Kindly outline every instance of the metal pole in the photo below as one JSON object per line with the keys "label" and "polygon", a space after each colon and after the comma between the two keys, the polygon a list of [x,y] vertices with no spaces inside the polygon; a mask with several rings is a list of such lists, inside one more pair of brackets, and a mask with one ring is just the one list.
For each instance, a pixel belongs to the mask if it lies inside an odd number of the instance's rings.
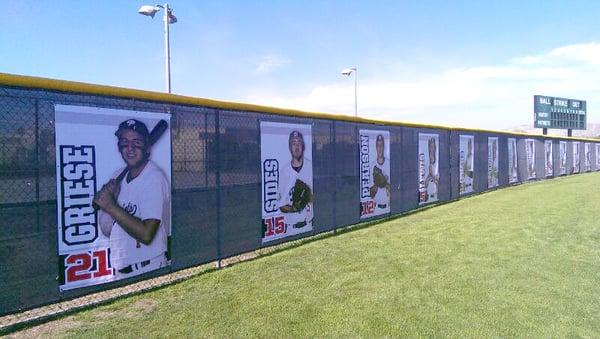
{"label": "metal pole", "polygon": [[39,129],[39,125],[40,105],[39,100],[36,99],[35,102],[35,150],[35,159],[36,163],[35,170],[35,178],[36,200],[36,228],[37,232],[41,232],[40,219],[40,166],[41,168],[40,159],[40,140],[39,136],[40,132]]}
{"label": "metal pole", "polygon": [[220,138],[221,140],[220,131],[220,113],[218,109],[215,114],[215,132],[216,154],[215,160],[216,162],[215,183],[216,199],[217,227],[216,231],[217,251],[217,263],[216,265],[218,269],[222,268],[221,260],[222,260],[221,226],[222,220],[221,181],[221,159]]}
{"label": "metal pole", "polygon": [[166,87],[167,93],[171,93],[171,88],[170,65],[170,57],[169,34],[169,9],[168,4],[164,4],[164,22],[165,44],[165,65]]}
{"label": "metal pole", "polygon": [[336,138],[336,123],[334,119],[332,122],[332,127],[331,131],[332,137],[331,136],[332,142],[332,152],[331,152],[333,171],[329,174],[333,173],[334,188],[333,191],[333,222],[334,228],[333,232],[337,234],[337,228],[339,227],[337,223],[337,194],[338,186],[337,173],[336,163],[337,165],[336,156],[336,151],[337,147]]}
{"label": "metal pole", "polygon": [[355,80],[355,117],[357,117],[357,67],[354,68]]}

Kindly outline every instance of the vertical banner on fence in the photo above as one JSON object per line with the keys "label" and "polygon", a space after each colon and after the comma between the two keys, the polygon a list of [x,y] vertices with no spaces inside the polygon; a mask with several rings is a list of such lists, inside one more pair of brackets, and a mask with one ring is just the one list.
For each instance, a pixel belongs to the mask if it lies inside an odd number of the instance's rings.
{"label": "vertical banner on fence", "polygon": [[418,201],[420,205],[423,204],[438,201],[439,173],[439,134],[433,134],[419,133],[418,146]]}
{"label": "vertical banner on fence", "polygon": [[498,137],[488,137],[488,188],[497,187],[498,185]]}
{"label": "vertical banner on fence", "polygon": [[260,122],[262,190],[262,239],[263,243],[311,231],[313,227],[313,181],[311,125],[268,122]]}
{"label": "vertical banner on fence", "polygon": [[581,161],[580,152],[580,143],[578,142],[574,142],[572,143],[573,147],[573,166],[571,172],[572,173],[579,173],[580,169],[580,159]]}
{"label": "vertical banner on fence", "polygon": [[390,177],[390,136],[389,131],[363,130],[359,130],[359,139],[360,143],[359,147],[360,199],[360,218],[362,219],[384,214],[390,213],[390,196],[391,192]]}
{"label": "vertical banner on fence", "polygon": [[474,136],[470,135],[460,135],[459,138],[460,161],[459,166],[460,175],[459,176],[459,194],[465,194],[473,192],[474,168],[474,154],[473,150],[474,140]]}
{"label": "vertical banner on fence", "polygon": [[132,277],[170,265],[168,242],[171,232],[171,139],[169,126],[170,114],[75,106],[55,105],[55,112],[58,230],[59,278],[61,291]]}
{"label": "vertical banner on fence", "polygon": [[528,180],[537,178],[536,177],[535,158],[535,140],[531,139],[525,139],[526,156],[527,166],[527,176]]}
{"label": "vertical banner on fence", "polygon": [[590,143],[586,143],[584,144],[585,158],[585,171],[591,171],[591,162],[592,164],[591,157],[591,145]]}
{"label": "vertical banner on fence", "polygon": [[552,141],[550,140],[545,140],[544,143],[544,148],[545,162],[544,160],[545,168],[545,173],[546,177],[550,177],[553,176],[553,158]]}
{"label": "vertical banner on fence", "polygon": [[565,141],[559,141],[559,174],[564,176],[567,172],[567,142]]}
{"label": "vertical banner on fence", "polygon": [[509,183],[514,183],[518,182],[518,174],[517,147],[517,143],[515,138],[508,138],[508,153]]}
{"label": "vertical banner on fence", "polygon": [[600,171],[600,143],[596,143],[595,145],[596,157],[596,171]]}

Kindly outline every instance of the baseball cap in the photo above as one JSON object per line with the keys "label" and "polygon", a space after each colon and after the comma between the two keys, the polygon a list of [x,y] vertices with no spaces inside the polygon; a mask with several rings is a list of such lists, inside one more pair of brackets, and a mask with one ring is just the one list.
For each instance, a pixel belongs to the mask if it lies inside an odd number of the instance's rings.
{"label": "baseball cap", "polygon": [[116,136],[119,137],[121,133],[125,130],[132,130],[137,132],[145,138],[149,137],[149,132],[145,124],[142,122],[138,120],[134,119],[129,119],[122,122],[115,133]]}
{"label": "baseball cap", "polygon": [[297,138],[303,141],[304,141],[302,133],[296,130],[295,130],[291,132],[289,136],[289,142],[293,141],[292,140],[292,139]]}

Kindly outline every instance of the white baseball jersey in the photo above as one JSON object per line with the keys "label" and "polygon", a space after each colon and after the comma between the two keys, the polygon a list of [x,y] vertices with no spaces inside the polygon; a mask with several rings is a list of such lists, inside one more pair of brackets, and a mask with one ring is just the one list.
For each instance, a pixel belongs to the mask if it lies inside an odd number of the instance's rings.
{"label": "white baseball jersey", "polygon": [[[167,250],[167,239],[170,229],[170,193],[168,181],[163,171],[149,160],[140,175],[128,183],[126,179],[121,180],[118,203],[125,211],[141,220],[154,219],[160,220],[160,224],[153,240],[149,245],[145,245],[132,237],[116,222],[113,227],[110,236],[111,264],[118,270],[129,265],[152,259],[164,254]],[[114,178],[123,170],[121,169],[114,174]]]}
{"label": "white baseball jersey", "polygon": [[[376,207],[384,209],[388,207],[390,199],[390,192],[385,188],[381,188],[377,187],[377,192],[373,200],[375,201]],[[388,160],[384,158],[384,163],[380,165],[377,161],[377,158],[371,165],[371,169],[376,167],[380,169],[384,175],[388,183],[390,183],[389,165],[386,161]],[[371,177],[371,186],[374,185],[374,179],[372,174]],[[384,205],[386,207],[380,207]]]}
{"label": "white baseball jersey", "polygon": [[472,187],[473,183],[473,178],[467,175],[467,173],[471,172],[472,174],[473,170],[472,166],[472,159],[473,155],[471,152],[469,157],[469,155],[466,156],[462,165],[462,170],[461,174],[464,185],[463,191],[467,191],[470,192],[473,190],[469,187]]}
{"label": "white baseball jersey", "polygon": [[[312,176],[310,172],[312,168],[311,160],[303,159],[303,165],[298,172],[291,167],[291,162],[287,162],[285,166],[281,169],[280,176],[280,181],[279,185],[280,189],[279,196],[279,207],[287,205],[292,205],[293,188],[297,179],[302,181],[311,189],[311,193],[313,192],[312,183]],[[307,225],[311,225],[313,216],[312,207],[312,201],[301,211],[292,213],[283,213],[286,224],[292,226],[297,223],[306,222]],[[291,231],[288,225],[288,232]]]}
{"label": "white baseball jersey", "polygon": [[426,188],[427,193],[430,198],[435,197],[437,193],[437,184],[435,181],[439,179],[438,169],[435,163],[431,164],[430,162],[428,169],[429,167],[429,174],[433,180],[429,181]]}
{"label": "white baseball jersey", "polygon": [[511,177],[512,179],[510,180],[517,180],[518,176],[518,171],[516,165],[517,167],[516,163],[514,163],[512,169],[510,170],[511,172]]}

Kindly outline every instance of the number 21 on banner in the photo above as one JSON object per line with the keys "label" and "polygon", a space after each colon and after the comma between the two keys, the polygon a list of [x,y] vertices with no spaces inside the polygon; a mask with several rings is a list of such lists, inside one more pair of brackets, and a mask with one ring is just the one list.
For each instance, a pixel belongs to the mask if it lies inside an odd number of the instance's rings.
{"label": "number 21 on banner", "polygon": [[272,217],[263,219],[263,222],[266,226],[266,230],[264,236],[267,237],[271,236],[285,233],[286,229],[283,216],[279,216],[275,217]]}
{"label": "number 21 on banner", "polygon": [[109,263],[106,249],[101,251],[85,252],[68,255],[65,260],[66,272],[66,283],[83,280],[86,280],[94,278],[98,278],[103,276],[112,275],[112,270],[108,265]]}

